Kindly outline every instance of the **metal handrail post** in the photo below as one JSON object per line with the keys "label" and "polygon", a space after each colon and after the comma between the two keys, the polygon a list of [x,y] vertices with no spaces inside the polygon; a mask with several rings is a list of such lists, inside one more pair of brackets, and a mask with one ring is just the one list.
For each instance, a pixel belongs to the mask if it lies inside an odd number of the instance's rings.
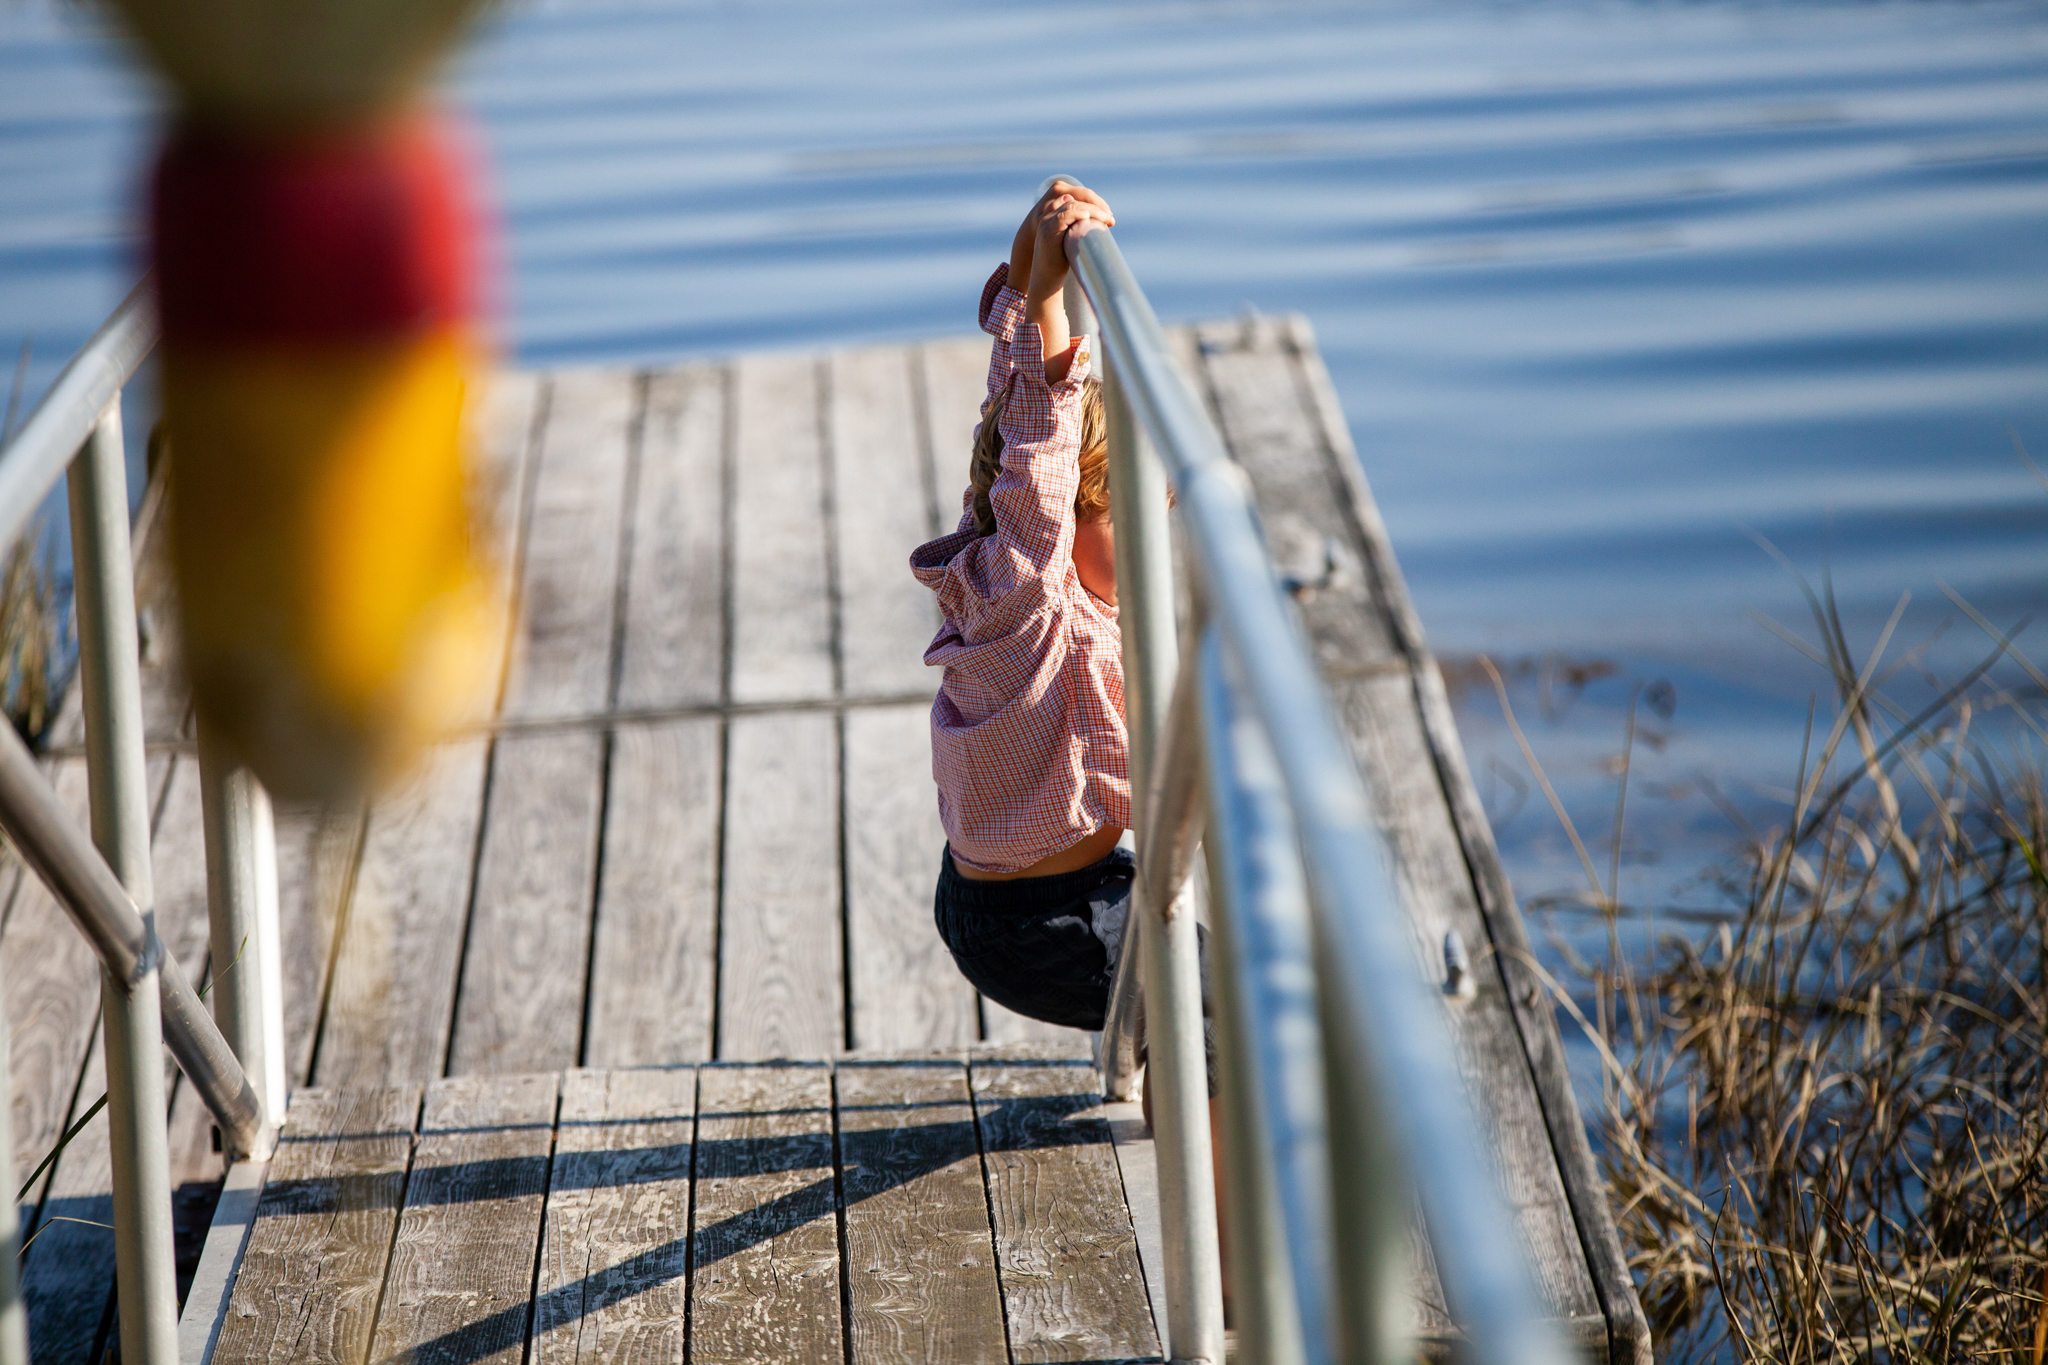
{"label": "metal handrail post", "polygon": [[237,1157],[263,1158],[274,1148],[275,1129],[266,1123],[256,1092],[202,1002],[95,847],[51,789],[25,743],[10,726],[0,725],[0,823],[19,855],[46,886],[93,947],[114,981],[125,983],[141,979],[154,969],[160,981],[163,1040],[220,1128],[227,1148]]}
{"label": "metal handrail post", "polygon": [[[93,839],[154,936],[150,808],[147,787],[125,461],[118,392],[71,466],[68,488],[73,544],[74,583]],[[115,1225],[116,1273],[123,1360],[169,1365],[177,1360],[176,1287],[159,974],[155,963],[144,963],[144,970],[124,983],[103,969],[102,1002]]]}
{"label": "metal handrail post", "polygon": [[1220,631],[1208,629],[1191,666],[1199,675],[1210,823],[1205,846],[1209,876],[1210,958],[1224,1114],[1225,1186],[1240,1355],[1254,1365],[1334,1365],[1336,1358],[1329,1143],[1324,1096],[1324,1068],[1308,902],[1285,785],[1258,717],[1236,703]]}
{"label": "metal handrail post", "polygon": [[0,463],[0,545],[12,544],[25,530],[43,498],[89,438],[100,416],[119,400],[120,392],[157,340],[153,284],[145,276],[80,351],[75,353],[6,445]]}
{"label": "metal handrail post", "polygon": [[[1216,618],[1246,676],[1247,694],[1263,720],[1290,795],[1312,898],[1334,1134],[1341,1141],[1384,1128],[1403,1156],[1430,1227],[1440,1280],[1471,1344],[1472,1359],[1509,1365],[1555,1365],[1567,1358],[1553,1323],[1546,1322],[1505,1200],[1460,1077],[1439,1000],[1423,981],[1383,833],[1296,618],[1288,611],[1257,520],[1249,483],[1175,365],[1163,331],[1107,229],[1095,228],[1066,242],[1099,320],[1104,358],[1127,383],[1133,417],[1170,459],[1180,501],[1179,515]],[[1351,1185],[1339,1184],[1340,1229],[1349,1226]],[[1400,1102],[1375,1105],[1362,1074]],[[1346,1158],[1343,1175],[1361,1174],[1356,1160]]]}
{"label": "metal handrail post", "polygon": [[[1147,1061],[1158,1162],[1170,1357],[1177,1361],[1207,1361],[1222,1365],[1224,1350],[1219,1232],[1215,1204],[1197,929],[1191,894],[1185,890],[1164,905],[1154,905],[1141,876],[1134,884],[1129,931],[1137,933],[1145,1003]],[[1147,829],[1146,796],[1178,664],[1167,488],[1163,467],[1141,437],[1115,371],[1105,366],[1103,389],[1108,432],[1110,498],[1114,529],[1133,816],[1139,830]]]}
{"label": "metal handrail post", "polygon": [[282,1124],[287,1100],[281,982],[281,955],[274,822],[270,798],[253,773],[221,752],[202,724],[198,735],[212,961],[218,964],[210,996],[216,1022],[259,1094],[269,1124]]}

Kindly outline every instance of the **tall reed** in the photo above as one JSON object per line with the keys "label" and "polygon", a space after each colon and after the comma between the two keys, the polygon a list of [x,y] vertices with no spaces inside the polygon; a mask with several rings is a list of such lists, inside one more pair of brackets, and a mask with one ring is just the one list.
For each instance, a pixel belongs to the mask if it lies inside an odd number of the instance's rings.
{"label": "tall reed", "polygon": [[[1556,994],[1604,1059],[1597,1124],[1604,1172],[1662,1359],[1764,1363],[2010,1361],[2041,1365],[2048,1345],[2048,996],[2048,787],[2028,756],[2031,740],[2048,741],[2039,704],[2048,680],[1961,601],[1994,638],[1990,656],[1965,679],[1913,714],[1889,700],[1885,654],[1905,601],[1866,660],[1854,661],[1831,590],[1807,591],[1819,642],[1797,641],[1829,674],[1834,705],[1811,722],[1788,820],[1751,837],[1720,879],[1732,913],[1714,934],[1657,934],[1648,948],[1624,951],[1620,924],[1634,914],[1587,856],[1585,870],[1610,929],[1605,960],[1575,962]],[[2025,671],[2038,694],[2020,698],[1987,683],[1996,660]],[[1999,739],[1982,737],[1988,707],[2010,712]]]}

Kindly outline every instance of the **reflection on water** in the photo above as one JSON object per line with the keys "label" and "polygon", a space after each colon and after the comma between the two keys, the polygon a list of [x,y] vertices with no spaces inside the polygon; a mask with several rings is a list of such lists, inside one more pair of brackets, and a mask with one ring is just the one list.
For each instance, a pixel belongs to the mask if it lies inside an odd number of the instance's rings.
{"label": "reflection on water", "polygon": [[[1862,649],[1902,590],[1914,593],[1899,639],[1925,642],[1954,615],[1938,579],[2006,625],[2048,603],[2040,574],[2048,498],[2012,453],[2013,434],[2048,454],[2048,10],[2038,3],[1389,3],[1362,5],[1095,0],[998,9],[901,0],[864,4],[516,3],[466,58],[455,87],[496,158],[513,269],[509,338],[522,360],[552,365],[964,331],[975,289],[1038,177],[1056,168],[1091,180],[1118,206],[1125,250],[1166,317],[1300,310],[1313,320],[1432,640],[1446,656],[1609,658],[1618,670],[1545,720],[1533,671],[1514,684],[1530,739],[1579,824],[1605,831],[1616,796],[1609,772],[1634,687],[1669,680],[1676,707],[1641,730],[1646,775],[1622,861],[1646,898],[1678,899],[1735,814],[1758,819],[1797,763],[1808,697],[1826,680],[1746,613],[1804,620],[1792,579],[1747,537],[1764,536],[1810,575],[1826,566]],[[0,11],[0,349],[34,332],[33,391],[108,309],[134,271],[129,183],[154,104],[74,11],[20,3]],[[1551,895],[1584,880],[1544,804],[1514,793],[1532,779],[1487,687],[1462,690],[1461,719],[1521,891]],[[1985,637],[1966,627],[1936,638],[1923,662],[1956,677]]]}

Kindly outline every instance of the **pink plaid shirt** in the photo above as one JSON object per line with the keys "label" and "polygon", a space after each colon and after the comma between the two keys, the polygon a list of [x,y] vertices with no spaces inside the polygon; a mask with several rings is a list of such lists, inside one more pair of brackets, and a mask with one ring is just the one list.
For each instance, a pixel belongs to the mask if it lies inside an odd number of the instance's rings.
{"label": "pink plaid shirt", "polygon": [[1072,846],[1099,829],[1130,825],[1130,801],[1120,635],[1116,611],[1083,588],[1072,560],[1079,468],[1082,384],[1090,372],[1085,341],[1060,384],[1045,383],[1040,330],[1023,319],[1025,298],[1007,285],[1007,262],[988,279],[980,305],[980,325],[994,337],[987,394],[1009,393],[999,424],[1005,449],[989,498],[998,529],[986,538],[978,533],[969,489],[956,531],[917,548],[909,561],[916,577],[937,594],[944,619],[923,660],[945,671],[931,714],[933,765],[943,826],[955,861],[989,872],[1013,872]]}

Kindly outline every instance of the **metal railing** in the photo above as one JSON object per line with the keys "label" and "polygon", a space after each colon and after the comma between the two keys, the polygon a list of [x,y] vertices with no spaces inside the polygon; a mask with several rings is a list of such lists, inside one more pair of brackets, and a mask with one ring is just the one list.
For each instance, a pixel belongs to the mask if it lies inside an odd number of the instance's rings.
{"label": "metal railing", "polygon": [[[1105,1081],[1114,1098],[1131,1097],[1141,1014],[1149,1056],[1160,1180],[1169,1356],[1221,1365],[1224,1354],[1193,885],[1201,842],[1213,922],[1208,949],[1227,1164],[1223,1171],[1242,1359],[1264,1365],[1413,1361],[1410,1238],[1419,1201],[1448,1303],[1466,1338],[1464,1357],[1491,1365],[1558,1365],[1567,1358],[1560,1335],[1542,1313],[1516,1228],[1456,1066],[1439,992],[1423,979],[1386,846],[1356,764],[1262,537],[1249,484],[1181,374],[1162,329],[1108,230],[1097,227],[1066,242],[1086,307],[1068,290],[1078,332],[1094,332],[1104,383],[1138,863],[1133,906],[1101,1047]],[[1191,577],[1185,635],[1177,630],[1168,484]]]}
{"label": "metal railing", "polygon": [[[99,954],[122,1359],[166,1365],[179,1359],[166,1096],[162,1052],[166,1045],[218,1125],[229,1159],[267,1160],[284,1100],[280,1058],[265,1042],[283,1027],[275,975],[275,877],[267,805],[246,772],[223,768],[202,741],[200,758],[206,829],[215,1021],[155,931],[133,554],[120,402],[123,389],[157,340],[151,285],[146,279],[73,358],[0,454],[0,546],[22,536],[46,494],[67,471],[91,835],[81,830],[11,726],[0,724],[0,827]],[[7,1201],[0,1245],[0,1365],[26,1361],[26,1332],[15,1272],[13,1202]],[[13,1170],[7,1106],[0,1097],[0,1169]],[[270,915],[260,915],[267,868]]]}
{"label": "metal railing", "polygon": [[[1224,1346],[1195,903],[1198,846],[1212,904],[1211,968],[1228,1163],[1224,1176],[1243,1358],[1262,1365],[1411,1361],[1408,1239],[1419,1199],[1447,1298],[1477,1363],[1555,1365],[1567,1358],[1538,1304],[1452,1056],[1439,998],[1418,972],[1390,861],[1359,774],[1262,540],[1248,484],[1180,375],[1163,332],[1107,229],[1070,239],[1069,250],[1103,368],[1139,871],[1102,1050],[1106,1085],[1121,1099],[1131,1095],[1141,1027],[1153,1081],[1170,1356],[1222,1365]],[[92,832],[88,842],[11,728],[0,724],[0,824],[102,957],[122,1358],[163,1365],[178,1358],[161,1043],[167,1045],[219,1125],[231,1156],[265,1160],[284,1106],[275,862],[269,804],[259,784],[200,739],[214,987],[211,1018],[154,932],[139,665],[119,396],[157,337],[146,280],[75,357],[0,455],[0,546],[22,535],[42,498],[68,468]],[[0,1252],[0,1365],[27,1360],[13,1256]],[[1176,621],[1169,481],[1192,578],[1185,638]],[[12,1169],[6,1104],[0,1104],[0,1169]]]}

